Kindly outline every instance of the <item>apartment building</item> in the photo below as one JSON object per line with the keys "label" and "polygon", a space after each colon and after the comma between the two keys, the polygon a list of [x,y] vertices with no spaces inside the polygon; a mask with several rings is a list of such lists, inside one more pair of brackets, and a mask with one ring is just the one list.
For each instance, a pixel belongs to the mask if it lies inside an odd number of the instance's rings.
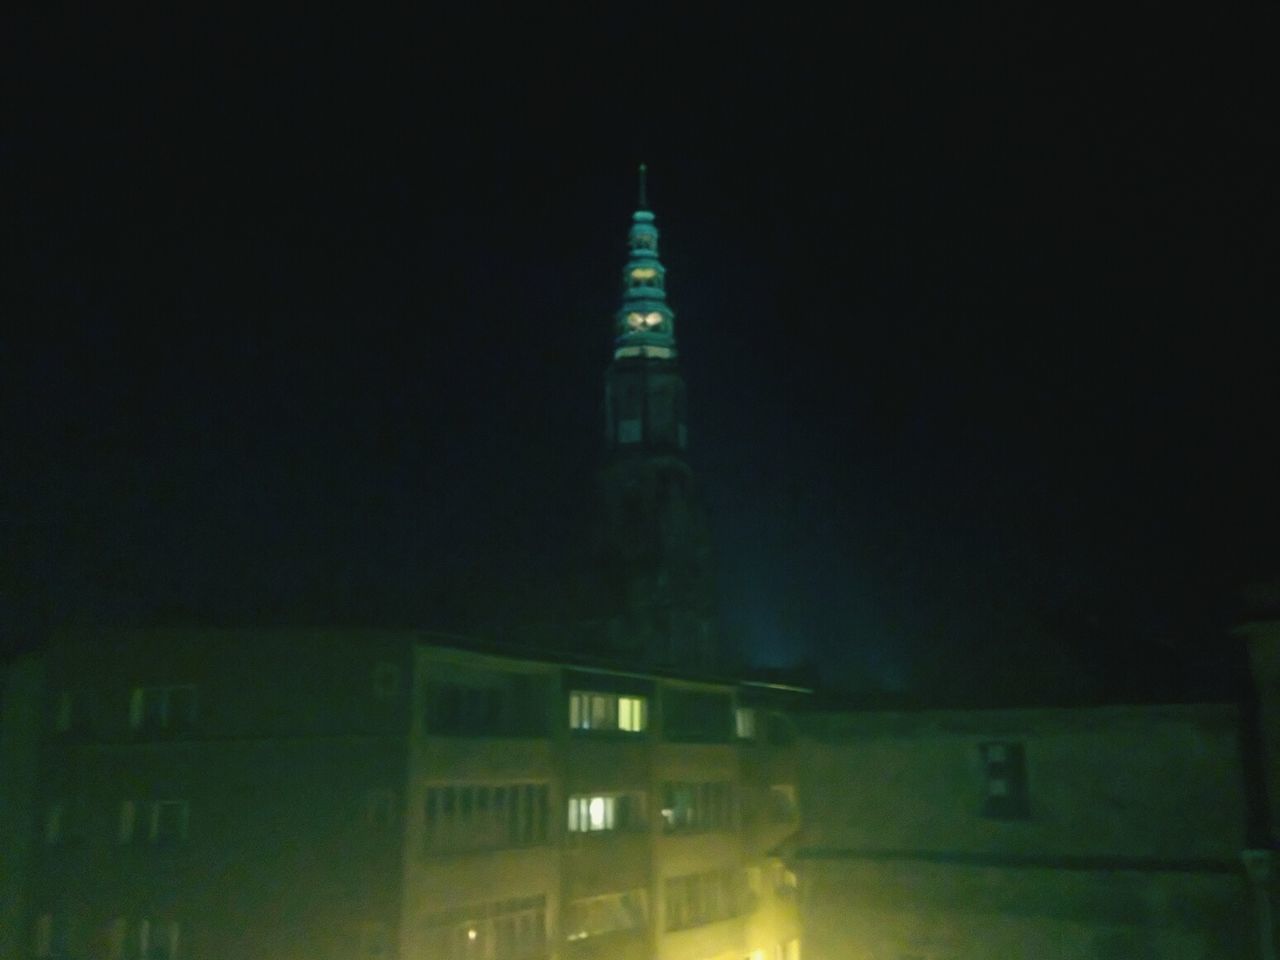
{"label": "apartment building", "polygon": [[48,652],[24,937],[27,957],[183,960],[207,957],[457,960],[612,957],[705,960],[794,957],[799,947],[794,878],[770,852],[798,825],[790,723],[783,706],[798,693],[762,685],[639,673],[479,651],[456,639],[382,631],[96,631],[60,637]]}

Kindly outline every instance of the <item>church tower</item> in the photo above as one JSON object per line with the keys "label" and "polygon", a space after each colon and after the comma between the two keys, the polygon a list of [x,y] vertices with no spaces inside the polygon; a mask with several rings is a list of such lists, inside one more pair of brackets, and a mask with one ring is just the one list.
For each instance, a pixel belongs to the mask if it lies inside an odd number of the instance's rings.
{"label": "church tower", "polygon": [[600,474],[596,561],[608,594],[608,629],[611,652],[652,666],[709,669],[717,664],[717,637],[709,528],[685,454],[687,439],[685,385],[678,366],[674,314],[667,302],[665,269],[659,257],[658,231],[646,197],[645,168],[642,164],[638,205],[628,235],[628,256],[623,270],[621,303],[614,317],[614,353],[605,378],[605,432],[607,460]]}

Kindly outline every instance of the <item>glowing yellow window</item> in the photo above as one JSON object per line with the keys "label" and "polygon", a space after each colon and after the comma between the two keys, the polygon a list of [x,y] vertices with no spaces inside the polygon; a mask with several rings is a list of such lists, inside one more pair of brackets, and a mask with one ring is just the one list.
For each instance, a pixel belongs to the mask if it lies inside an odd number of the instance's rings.
{"label": "glowing yellow window", "polygon": [[645,700],[640,697],[620,697],[618,704],[618,728],[623,731],[638,732],[645,730]]}

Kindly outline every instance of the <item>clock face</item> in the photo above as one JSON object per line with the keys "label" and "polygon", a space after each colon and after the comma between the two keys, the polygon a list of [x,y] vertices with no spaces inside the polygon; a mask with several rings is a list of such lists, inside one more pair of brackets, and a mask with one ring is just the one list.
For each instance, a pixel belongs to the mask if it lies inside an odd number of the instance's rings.
{"label": "clock face", "polygon": [[663,318],[661,314],[657,312],[649,312],[644,316],[643,321],[646,327],[653,328],[661,324]]}
{"label": "clock face", "polygon": [[627,314],[626,321],[628,327],[633,330],[641,330],[645,325],[645,316],[637,312],[631,312]]}

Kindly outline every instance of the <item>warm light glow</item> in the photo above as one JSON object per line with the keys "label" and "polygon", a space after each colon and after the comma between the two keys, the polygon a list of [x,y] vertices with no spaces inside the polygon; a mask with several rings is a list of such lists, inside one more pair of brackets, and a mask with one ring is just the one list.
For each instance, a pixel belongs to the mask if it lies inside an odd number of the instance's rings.
{"label": "warm light glow", "polygon": [[643,698],[637,697],[620,697],[618,703],[618,729],[631,732],[639,732],[644,730],[645,725],[644,710],[645,702]]}
{"label": "warm light glow", "polygon": [[627,325],[633,329],[639,329],[645,324],[645,319],[642,314],[636,312],[632,312],[627,315]]}
{"label": "warm light glow", "polygon": [[662,321],[662,315],[657,312],[650,312],[644,316],[644,322],[647,326],[652,327],[659,325]]}
{"label": "warm light glow", "polygon": [[649,267],[634,268],[631,272],[631,277],[635,280],[650,280],[656,277],[657,273],[656,269]]}
{"label": "warm light glow", "polygon": [[569,698],[569,716],[571,729],[584,730],[619,730],[629,732],[643,732],[646,725],[646,699],[639,696],[625,696],[612,693],[580,691],[572,691]]}
{"label": "warm light glow", "polygon": [[475,940],[477,937],[477,933],[476,929],[472,928],[468,930],[467,935],[469,940]]}
{"label": "warm light glow", "polygon": [[598,796],[593,798],[589,801],[588,808],[588,817],[591,830],[601,830],[605,829],[606,823],[606,807],[604,798]]}

